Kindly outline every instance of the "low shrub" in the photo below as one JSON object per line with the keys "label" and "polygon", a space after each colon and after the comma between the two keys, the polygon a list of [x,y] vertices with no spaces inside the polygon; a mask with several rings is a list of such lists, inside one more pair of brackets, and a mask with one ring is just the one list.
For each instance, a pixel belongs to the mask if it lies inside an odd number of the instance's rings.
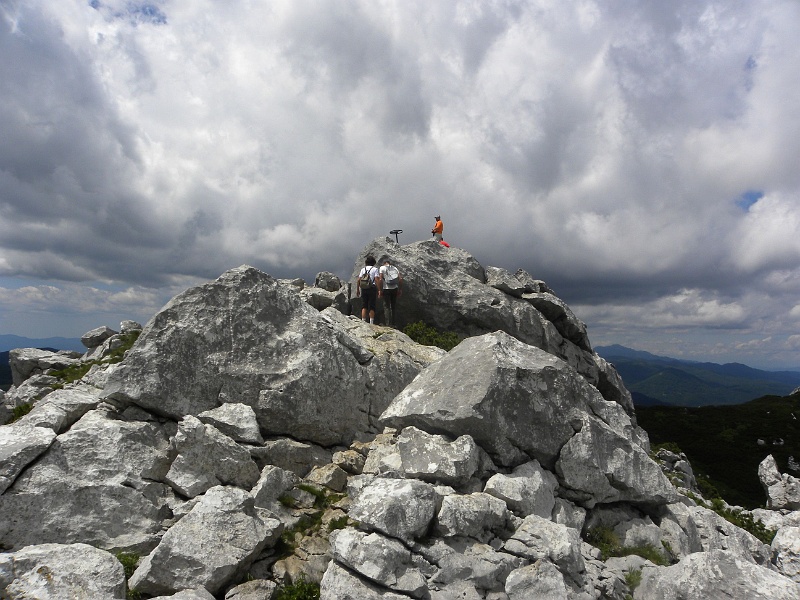
{"label": "low shrub", "polygon": [[635,590],[641,583],[642,579],[642,568],[629,571],[625,574],[625,582],[631,591]]}
{"label": "low shrub", "polygon": [[421,321],[408,325],[402,331],[416,342],[423,345],[435,346],[443,349],[449,351],[460,343],[461,339],[459,335],[453,332],[442,332],[431,326]]}
{"label": "low shrub", "polygon": [[586,541],[593,546],[600,550],[602,560],[604,561],[612,557],[620,557],[634,555],[639,556],[659,566],[667,566],[669,562],[661,551],[651,545],[633,546],[623,546],[618,537],[610,527],[604,526],[598,526],[589,530],[586,535]]}
{"label": "low shrub", "polygon": [[130,349],[141,333],[138,329],[122,335],[122,344],[117,348],[113,350],[103,359],[91,360],[77,364],[70,365],[62,369],[55,371],[51,374],[62,382],[54,387],[63,387],[63,385],[77,381],[84,377],[92,367],[97,364],[115,364],[122,361],[126,352]]}
{"label": "low shrub", "polygon": [[302,574],[297,581],[290,584],[284,585],[278,588],[273,600],[319,600],[320,596],[320,586],[315,583],[307,581]]}
{"label": "low shrub", "polygon": [[12,412],[12,416],[8,423],[9,424],[14,422],[18,420],[27,414],[31,411],[33,407],[33,403],[25,403],[18,406],[13,407]]}

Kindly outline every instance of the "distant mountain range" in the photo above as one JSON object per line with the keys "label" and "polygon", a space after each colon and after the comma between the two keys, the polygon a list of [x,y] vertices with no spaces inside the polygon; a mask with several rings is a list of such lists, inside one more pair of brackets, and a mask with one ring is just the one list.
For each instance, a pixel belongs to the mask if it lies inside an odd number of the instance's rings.
{"label": "distant mountain range", "polygon": [[29,338],[21,336],[6,334],[0,334],[0,351],[7,351],[18,348],[38,348],[43,347],[54,348],[60,350],[72,350],[81,352],[85,352],[86,348],[79,338],[49,337],[47,338]]}
{"label": "distant mountain range", "polygon": [[800,371],[764,371],[737,363],[721,364],[689,361],[659,356],[643,351],[637,351],[620,345],[596,346],[595,351],[602,357],[613,364],[622,377],[626,386],[631,392],[636,406],[681,406],[694,407],[712,405],[729,405],[740,404],[766,395],[787,396],[800,386]]}

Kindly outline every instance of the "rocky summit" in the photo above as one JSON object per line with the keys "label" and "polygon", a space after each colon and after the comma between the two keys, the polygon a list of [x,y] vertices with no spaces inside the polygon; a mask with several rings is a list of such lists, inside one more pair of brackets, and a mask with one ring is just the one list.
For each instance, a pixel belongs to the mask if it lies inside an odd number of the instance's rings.
{"label": "rocky summit", "polygon": [[[766,508],[750,512],[703,500],[686,457],[663,449],[653,454],[625,386],[613,366],[593,352],[586,327],[546,283],[525,272],[483,266],[468,252],[427,241],[404,245],[382,237],[370,242],[355,260],[351,282],[322,271],[311,286],[300,280],[281,280],[245,265],[176,296],[144,326],[125,320],[117,331],[104,325],[84,335],[85,355],[18,349],[9,354],[15,383],[0,401],[0,507],[0,597],[9,599],[124,598],[262,600],[275,598],[469,600],[613,600],[800,599],[800,520],[794,478],[779,474],[773,460],[761,466]],[[419,344],[394,327],[362,322],[354,277],[368,255],[397,264],[405,281],[393,323],[399,327],[420,321],[463,338],[450,352]]]}

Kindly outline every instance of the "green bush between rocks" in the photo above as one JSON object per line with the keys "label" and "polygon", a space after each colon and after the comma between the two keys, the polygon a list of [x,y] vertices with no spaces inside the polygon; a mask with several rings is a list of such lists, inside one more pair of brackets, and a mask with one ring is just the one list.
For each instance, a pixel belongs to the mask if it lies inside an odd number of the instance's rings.
{"label": "green bush between rocks", "polygon": [[586,535],[586,541],[593,546],[600,550],[602,560],[604,561],[612,557],[621,557],[635,555],[642,557],[659,566],[667,566],[669,562],[662,552],[653,546],[648,545],[628,547],[622,546],[618,537],[609,526],[598,526],[589,530]]}
{"label": "green bush between rocks", "polygon": [[97,364],[114,364],[122,361],[126,352],[130,349],[141,333],[138,329],[122,335],[122,345],[110,352],[104,359],[92,360],[69,366],[53,372],[52,375],[63,382],[54,386],[57,389],[61,388],[66,384],[75,382],[85,376],[92,367]]}
{"label": "green bush between rocks", "polygon": [[420,344],[430,346],[435,346],[443,349],[449,351],[460,343],[461,339],[455,332],[442,332],[431,326],[420,321],[415,323],[408,325],[402,331],[414,341]]}
{"label": "green bush between rocks", "polygon": [[297,581],[290,584],[284,585],[278,588],[273,600],[319,600],[320,596],[320,586],[315,583],[307,581],[302,574]]}

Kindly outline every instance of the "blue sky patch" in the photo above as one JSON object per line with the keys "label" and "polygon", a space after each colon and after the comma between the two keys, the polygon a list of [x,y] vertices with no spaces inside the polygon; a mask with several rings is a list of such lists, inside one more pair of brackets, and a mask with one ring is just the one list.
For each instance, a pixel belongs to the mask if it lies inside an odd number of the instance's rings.
{"label": "blue sky patch", "polygon": [[736,200],[736,204],[745,211],[747,211],[757,202],[764,196],[763,192],[755,190],[749,190],[740,195]]}
{"label": "blue sky patch", "polygon": [[162,25],[167,23],[167,19],[165,14],[159,7],[152,3],[142,2],[128,2],[123,10],[111,10],[100,0],[90,0],[89,5],[94,9],[100,11],[107,9],[106,15],[118,19],[128,19],[132,24],[147,23],[158,25]]}

